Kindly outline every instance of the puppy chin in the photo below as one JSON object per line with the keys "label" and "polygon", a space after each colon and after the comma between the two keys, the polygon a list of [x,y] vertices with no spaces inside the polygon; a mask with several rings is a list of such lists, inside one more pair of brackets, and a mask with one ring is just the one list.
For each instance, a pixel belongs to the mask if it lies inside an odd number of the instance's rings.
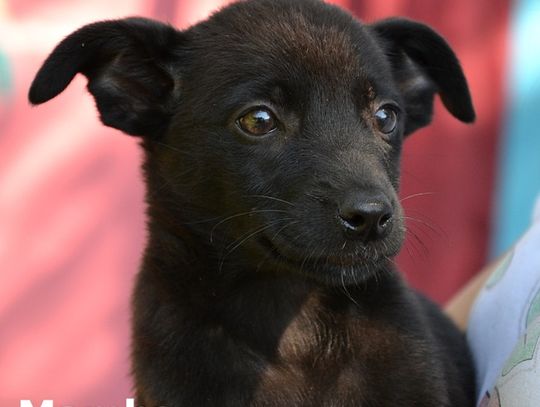
{"label": "puppy chin", "polygon": [[382,273],[387,273],[392,266],[391,260],[387,259],[383,259],[377,262],[368,263],[362,262],[355,265],[342,266],[335,264],[330,264],[322,262],[322,264],[315,264],[312,268],[303,271],[303,275],[328,286],[343,286],[360,285],[369,281],[375,278]]}
{"label": "puppy chin", "polygon": [[356,285],[364,283],[380,274],[394,268],[392,258],[398,253],[401,246],[401,239],[396,240],[393,245],[383,244],[385,251],[372,248],[366,251],[364,255],[356,253],[350,253],[313,257],[313,251],[294,249],[280,245],[265,238],[261,238],[260,243],[265,249],[267,256],[272,258],[274,265],[280,272],[287,272],[301,276],[305,278],[314,280],[325,285],[333,286]]}

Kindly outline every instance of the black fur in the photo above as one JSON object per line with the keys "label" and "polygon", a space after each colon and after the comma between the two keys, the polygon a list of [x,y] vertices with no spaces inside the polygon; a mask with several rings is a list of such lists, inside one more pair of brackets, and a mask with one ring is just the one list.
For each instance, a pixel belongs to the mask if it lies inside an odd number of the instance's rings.
{"label": "black fur", "polygon": [[[106,21],[85,26],[62,41],[45,62],[30,89],[30,102],[40,104],[60,94],[78,72],[85,75],[104,124],[141,137],[145,154],[149,239],[133,299],[133,370],[139,406],[386,406],[465,407],[474,405],[473,375],[465,339],[435,305],[406,287],[390,260],[400,250],[404,233],[403,218],[397,195],[402,137],[430,122],[434,95],[438,92],[449,111],[463,122],[475,120],[467,84],[456,57],[443,39],[426,25],[398,18],[364,25],[339,8],[310,0],[248,0],[225,8],[207,20],[183,31],[145,19]],[[273,130],[258,136],[242,127],[248,111],[276,117]],[[397,126],[387,133],[374,115],[397,113]],[[372,229],[364,227],[364,216],[374,206],[385,212]]]}

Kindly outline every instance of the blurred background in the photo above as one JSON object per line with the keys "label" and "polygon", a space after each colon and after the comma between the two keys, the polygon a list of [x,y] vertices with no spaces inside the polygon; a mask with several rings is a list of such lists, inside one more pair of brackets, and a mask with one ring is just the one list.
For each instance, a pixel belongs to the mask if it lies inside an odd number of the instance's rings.
{"label": "blurred background", "polygon": [[[125,406],[125,398],[133,396],[129,376],[129,297],[145,241],[143,189],[140,171],[141,154],[134,139],[99,124],[93,102],[85,90],[85,78],[78,77],[62,95],[37,108],[31,108],[26,99],[28,88],[43,59],[61,39],[87,22],[138,15],[154,18],[185,28],[228,2],[215,0],[0,0],[0,407],[18,406],[21,399],[33,399],[36,406],[44,399],[53,399],[56,405],[91,406]],[[540,188],[540,135],[535,122],[540,113],[540,2],[533,0],[443,0],[332,0],[366,21],[399,14],[430,24],[447,39],[459,57],[470,85],[478,119],[471,127],[452,119],[437,99],[434,123],[409,138],[404,149],[402,199],[410,220],[408,239],[398,263],[413,285],[443,304],[489,259],[508,247],[527,226],[533,201]]]}

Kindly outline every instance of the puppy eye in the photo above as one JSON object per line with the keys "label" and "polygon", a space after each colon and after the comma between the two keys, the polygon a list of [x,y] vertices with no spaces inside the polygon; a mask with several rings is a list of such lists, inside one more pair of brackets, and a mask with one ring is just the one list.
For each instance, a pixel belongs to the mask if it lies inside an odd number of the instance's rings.
{"label": "puppy eye", "polygon": [[378,130],[385,134],[388,134],[394,131],[395,127],[396,129],[398,115],[396,111],[393,107],[389,105],[385,105],[378,109],[375,113],[375,122]]}
{"label": "puppy eye", "polygon": [[262,107],[258,107],[249,111],[240,117],[237,121],[237,125],[244,131],[250,135],[257,136],[263,136],[276,130],[277,126],[277,121],[273,113],[269,109]]}

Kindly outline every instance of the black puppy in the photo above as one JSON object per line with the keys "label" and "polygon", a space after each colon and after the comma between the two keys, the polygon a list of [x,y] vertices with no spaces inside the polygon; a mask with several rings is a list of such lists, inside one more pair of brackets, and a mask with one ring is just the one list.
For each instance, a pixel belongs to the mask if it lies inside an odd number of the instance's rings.
{"label": "black puppy", "polygon": [[233,5],[183,32],[143,18],[108,21],[85,26],[62,41],[45,62],[30,88],[30,102],[38,105],[60,94],[79,71],[89,79],[88,89],[95,98],[103,123],[141,138],[145,154],[144,168],[148,190],[149,241],[134,295],[133,370],[139,406],[384,406],[467,407],[473,404],[473,375],[464,338],[435,306],[408,288],[395,270],[392,260],[402,245],[404,231],[403,218],[397,195],[401,144],[405,136],[430,122],[434,93],[438,93],[449,112],[466,123],[475,119],[467,84],[458,61],[446,42],[427,26],[398,18],[364,25],[336,7],[312,0],[250,0]]}

